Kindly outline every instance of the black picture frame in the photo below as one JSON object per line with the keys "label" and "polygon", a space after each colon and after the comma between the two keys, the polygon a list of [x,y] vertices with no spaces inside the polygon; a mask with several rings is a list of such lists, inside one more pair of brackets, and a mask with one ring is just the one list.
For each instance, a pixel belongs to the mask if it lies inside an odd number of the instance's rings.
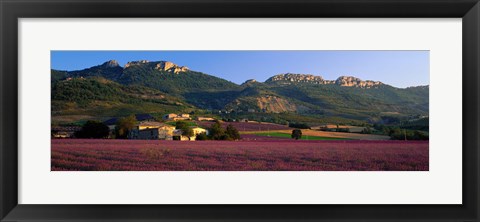
{"label": "black picture frame", "polygon": [[[0,0],[1,29],[0,88],[0,196],[0,221],[155,221],[305,221],[463,221],[479,221],[479,142],[479,100],[480,6],[477,0],[276,0],[144,0],[140,1],[130,0],[109,1],[79,0]],[[28,205],[18,204],[18,81],[17,77],[18,51],[18,18],[76,18],[78,17],[101,18],[165,17],[210,17],[214,18],[241,17],[275,18],[282,17],[292,18],[297,17],[309,18],[313,17],[384,18],[439,18],[450,17],[462,18],[463,70],[462,80],[463,86],[463,205],[457,205]],[[459,78],[457,75],[449,78]]]}

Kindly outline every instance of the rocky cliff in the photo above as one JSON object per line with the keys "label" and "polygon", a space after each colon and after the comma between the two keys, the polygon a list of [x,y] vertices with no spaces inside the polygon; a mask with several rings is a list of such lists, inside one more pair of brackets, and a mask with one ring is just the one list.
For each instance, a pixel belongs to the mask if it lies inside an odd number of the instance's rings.
{"label": "rocky cliff", "polygon": [[185,72],[189,70],[188,67],[184,66],[179,66],[171,62],[167,61],[149,62],[151,61],[145,60],[140,60],[138,61],[132,61],[127,63],[124,68],[128,68],[133,66],[146,65],[144,64],[153,66],[153,68],[160,71],[164,71],[173,73],[177,74],[181,72]]}
{"label": "rocky cliff", "polygon": [[155,66],[156,69],[160,71],[164,71],[171,72],[177,74],[180,72],[184,72],[190,69],[187,68],[189,67],[183,66],[179,66],[171,62],[165,61],[159,61]]}
{"label": "rocky cliff", "polygon": [[379,81],[375,81],[367,80],[365,81],[355,77],[351,76],[340,76],[335,82],[335,84],[342,86],[352,87],[369,88],[373,88],[377,87],[383,84]]}
{"label": "rocky cliff", "polygon": [[124,67],[125,68],[131,67],[132,66],[136,66],[149,63],[149,61],[147,60],[140,60],[138,61],[131,61],[127,63]]}
{"label": "rocky cliff", "polygon": [[295,83],[295,82],[299,83],[303,83],[324,84],[329,84],[328,81],[324,80],[321,76],[317,76],[309,74],[297,74],[287,73],[285,74],[281,74],[273,76],[266,80],[267,84],[269,82],[278,82]]}
{"label": "rocky cliff", "polygon": [[288,73],[286,74],[282,74],[276,75],[266,80],[266,83],[275,83],[284,84],[301,83],[322,84],[326,85],[327,84],[335,84],[341,86],[348,87],[371,88],[375,88],[384,83],[377,81],[373,81],[367,80],[365,81],[355,77],[351,76],[342,76],[334,80],[326,80],[322,77],[309,74],[296,74]]}

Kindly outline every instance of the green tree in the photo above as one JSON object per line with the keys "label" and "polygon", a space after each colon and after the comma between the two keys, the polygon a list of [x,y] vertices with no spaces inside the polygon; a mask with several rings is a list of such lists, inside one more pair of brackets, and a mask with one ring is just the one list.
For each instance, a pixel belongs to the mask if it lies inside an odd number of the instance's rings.
{"label": "green tree", "polygon": [[296,129],[292,130],[292,132],[291,137],[296,140],[301,139],[302,135],[302,131],[299,129]]}
{"label": "green tree", "polygon": [[211,125],[210,129],[209,127],[210,136],[212,139],[217,140],[221,140],[223,135],[225,135],[225,131],[221,126],[221,125],[219,121],[215,121],[215,123]]}
{"label": "green tree", "polygon": [[188,127],[188,123],[185,121],[179,121],[175,122],[176,129],[186,129],[184,128]]}
{"label": "green tree", "polygon": [[95,121],[88,121],[82,126],[81,130],[75,133],[75,136],[79,138],[107,138],[109,135],[109,130],[108,126],[101,122]]}
{"label": "green tree", "polygon": [[130,115],[130,116],[118,119],[115,129],[116,138],[127,138],[128,134],[135,126],[137,122],[136,119],[135,115]]}
{"label": "green tree", "polygon": [[191,139],[191,137],[195,136],[194,131],[193,132],[192,128],[188,127],[184,129],[182,129],[182,135],[188,137],[189,139],[190,141]]}
{"label": "green tree", "polygon": [[188,137],[190,141],[192,136],[193,137],[194,136],[194,132],[187,122],[183,121],[177,121],[176,124],[176,129],[180,129],[182,131],[182,135]]}
{"label": "green tree", "polygon": [[228,135],[230,139],[234,140],[238,140],[240,139],[240,135],[238,130],[231,124],[229,124],[226,128],[226,135]]}

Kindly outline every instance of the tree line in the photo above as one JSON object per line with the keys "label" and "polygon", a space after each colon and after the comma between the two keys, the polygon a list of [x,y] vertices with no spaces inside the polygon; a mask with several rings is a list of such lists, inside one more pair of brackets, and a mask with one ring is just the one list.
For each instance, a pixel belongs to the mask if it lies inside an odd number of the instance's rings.
{"label": "tree line", "polygon": [[[241,137],[239,132],[234,126],[230,124],[224,129],[219,121],[215,121],[211,126],[207,128],[210,134],[202,133],[195,135],[193,130],[188,122],[184,121],[177,121],[175,127],[177,129],[181,130],[181,135],[190,138],[196,135],[196,140],[239,140]],[[108,126],[101,122],[97,121],[87,121],[82,127],[80,131],[75,132],[75,138],[109,138],[110,134],[110,130]],[[127,139],[129,133],[135,126],[137,122],[135,117],[136,116],[132,115],[127,117],[119,118],[115,126],[114,135],[116,139]]]}
{"label": "tree line", "polygon": [[197,135],[196,140],[228,140],[232,141],[233,140],[239,140],[241,137],[239,131],[231,124],[227,125],[226,129],[222,128],[221,124],[217,119],[211,126],[207,128],[209,132],[208,136],[206,133],[201,133]]}

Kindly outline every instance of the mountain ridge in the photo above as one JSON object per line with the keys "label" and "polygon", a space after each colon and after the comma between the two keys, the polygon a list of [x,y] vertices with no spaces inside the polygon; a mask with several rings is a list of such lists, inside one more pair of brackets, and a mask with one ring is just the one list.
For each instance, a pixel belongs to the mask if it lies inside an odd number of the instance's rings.
{"label": "mountain ridge", "polygon": [[288,73],[284,74],[279,74],[271,77],[264,82],[267,83],[272,83],[279,82],[285,84],[290,84],[294,82],[299,83],[307,83],[327,85],[328,84],[336,84],[340,86],[351,87],[367,88],[378,87],[385,84],[379,81],[366,80],[362,80],[359,78],[352,76],[341,76],[334,80],[326,80],[321,76],[314,75],[310,74],[301,74]]}
{"label": "mountain ridge", "polygon": [[[351,76],[341,76],[334,80],[327,80],[320,76],[309,74],[298,74],[288,73],[275,75],[263,82],[250,79],[240,85],[218,77],[191,70],[187,66],[182,66],[166,61],[152,61],[142,60],[128,62],[123,68],[114,59],[96,66],[81,70],[69,71],[51,70],[52,96],[56,113],[67,113],[62,111],[62,107],[68,107],[74,104],[87,110],[91,110],[88,104],[107,104],[112,109],[111,113],[127,113],[127,110],[145,110],[140,107],[167,107],[158,109],[158,112],[194,110],[214,110],[241,113],[268,113],[279,114],[284,113],[288,116],[309,116],[309,118],[325,118],[334,117],[371,122],[375,122],[385,114],[397,113],[402,116],[421,115],[428,115],[428,104],[429,86],[416,86],[405,88],[397,88],[378,81],[364,80]],[[139,97],[137,92],[149,92],[151,96]],[[76,81],[75,84],[64,82],[76,79],[86,79],[90,81]],[[78,98],[82,101],[80,105],[74,100],[68,100],[69,96],[73,98]],[[109,97],[101,96],[102,90],[108,93]],[[115,93],[130,99],[120,99]],[[114,98],[118,105],[107,99]],[[97,110],[88,112],[101,113]],[[165,95],[161,98],[154,95]]]}
{"label": "mountain ridge", "polygon": [[[368,88],[377,87],[383,85],[389,85],[380,81],[368,80],[363,80],[357,77],[348,75],[342,75],[333,80],[326,80],[320,75],[296,73],[280,73],[282,74],[277,74],[270,77],[263,82],[253,79],[249,79],[239,85],[255,83],[270,83],[281,82],[290,84],[294,82],[297,83],[328,84],[336,84],[342,86],[351,87]],[[80,70],[75,70],[69,71],[63,70],[51,69],[57,72],[76,73],[101,67],[116,69],[117,72],[119,68],[124,70],[131,67],[144,65],[157,70],[177,74],[189,71],[198,72],[189,69],[187,66],[181,66],[169,61],[161,60],[157,61],[141,60],[127,62],[123,67],[115,60],[110,60],[98,65],[92,67]],[[413,86],[403,87],[408,88],[427,86],[429,85],[417,85]],[[391,86],[397,88],[403,88],[401,87]]]}

